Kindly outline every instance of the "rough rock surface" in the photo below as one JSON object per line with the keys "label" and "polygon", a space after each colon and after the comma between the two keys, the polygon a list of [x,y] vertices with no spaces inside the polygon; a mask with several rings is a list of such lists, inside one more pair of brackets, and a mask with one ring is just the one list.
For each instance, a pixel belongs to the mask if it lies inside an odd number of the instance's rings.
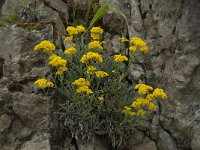
{"label": "rough rock surface", "polygon": [[[107,39],[107,43],[112,43],[108,46],[114,54],[119,51],[116,45],[118,37],[122,35],[126,37],[138,36],[144,38],[148,43],[150,51],[147,57],[150,58],[150,62],[145,69],[140,64],[144,62],[144,58],[140,58],[137,64],[131,68],[131,74],[130,79],[136,81],[145,81],[156,86],[164,88],[168,94],[168,100],[161,102],[157,115],[152,118],[140,129],[136,135],[131,137],[121,149],[136,150],[148,149],[153,150],[200,150],[200,130],[200,69],[200,4],[199,0],[113,0],[109,0],[120,8],[127,17],[129,25],[128,29],[124,20],[113,12],[111,10],[102,18],[103,26],[108,27],[110,33],[105,33],[111,40]],[[36,6],[33,0],[28,1],[31,7],[35,7],[36,13],[40,19],[34,23],[40,26],[30,28],[28,23],[24,20],[23,24],[4,27],[0,27],[0,148],[3,150],[13,150],[17,149],[22,150],[74,149],[78,145],[73,143],[71,137],[66,135],[64,131],[50,119],[50,106],[47,101],[33,85],[33,81],[38,77],[45,76],[48,72],[48,68],[45,67],[45,60],[39,54],[34,52],[33,48],[35,44],[44,39],[48,39],[54,42],[58,47],[63,48],[62,35],[65,34],[65,26],[72,15],[73,7],[77,7],[77,13],[82,21],[86,13],[87,5],[87,0],[75,0],[71,1],[63,0],[36,0]],[[15,0],[0,0],[0,16],[16,14],[21,15],[23,6]],[[106,0],[99,0],[99,4],[103,4]],[[57,131],[50,132],[56,125]],[[79,149],[83,149],[82,145],[78,144]],[[28,12],[29,17],[34,17]]]}

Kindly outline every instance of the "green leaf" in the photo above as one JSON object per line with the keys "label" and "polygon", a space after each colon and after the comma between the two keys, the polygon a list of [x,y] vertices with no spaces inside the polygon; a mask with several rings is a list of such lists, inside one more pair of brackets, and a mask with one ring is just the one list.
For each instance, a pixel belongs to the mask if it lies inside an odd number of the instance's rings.
{"label": "green leaf", "polygon": [[105,4],[101,6],[95,14],[92,20],[91,21],[89,26],[87,30],[88,30],[98,21],[111,9],[111,7],[110,3],[105,3]]}

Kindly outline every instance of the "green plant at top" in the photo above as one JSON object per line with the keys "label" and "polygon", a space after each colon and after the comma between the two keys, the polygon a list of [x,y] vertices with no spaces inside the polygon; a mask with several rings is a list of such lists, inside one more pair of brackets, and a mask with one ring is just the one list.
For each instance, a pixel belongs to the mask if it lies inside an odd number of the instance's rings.
{"label": "green plant at top", "polygon": [[66,96],[59,105],[59,109],[56,110],[62,120],[64,120],[64,124],[71,130],[73,137],[84,139],[90,139],[97,135],[107,135],[111,140],[114,147],[118,146],[131,134],[135,127],[140,125],[140,121],[150,114],[154,110],[156,109],[158,100],[167,98],[166,92],[159,88],[154,88],[145,84],[132,85],[126,81],[125,76],[136,56],[135,53],[140,53],[144,55],[149,52],[146,42],[137,37],[133,37],[129,40],[123,37],[119,39],[121,46],[121,51],[126,51],[125,43],[130,44],[128,49],[132,56],[130,57],[126,56],[119,53],[113,56],[108,55],[104,47],[105,42],[102,39],[103,29],[96,27],[91,28],[90,33],[85,33],[86,29],[81,25],[76,27],[70,26],[67,27],[68,37],[65,39],[74,46],[68,48],[64,51],[57,49],[52,42],[45,40],[35,46],[34,51],[41,51],[48,55],[48,64],[51,69],[51,81],[44,78],[38,79],[35,83],[35,85],[43,89],[47,89],[52,88]]}

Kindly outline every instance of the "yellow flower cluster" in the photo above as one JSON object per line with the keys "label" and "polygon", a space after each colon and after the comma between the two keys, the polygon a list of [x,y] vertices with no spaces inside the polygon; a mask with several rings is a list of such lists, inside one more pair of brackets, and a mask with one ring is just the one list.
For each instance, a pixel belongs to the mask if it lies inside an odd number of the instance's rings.
{"label": "yellow flower cluster", "polygon": [[100,37],[103,33],[103,29],[99,27],[94,27],[90,30],[91,34],[90,35],[93,40],[100,40]]}
{"label": "yellow flower cluster", "polygon": [[44,40],[38,44],[34,47],[34,50],[38,51],[39,50],[43,49],[44,52],[52,51],[55,50],[55,45],[51,42],[47,40]]}
{"label": "yellow flower cluster", "polygon": [[137,47],[135,46],[130,46],[129,49],[131,52],[135,52],[137,49]]}
{"label": "yellow flower cluster", "polygon": [[128,59],[126,56],[123,56],[120,54],[116,55],[114,55],[114,61],[118,63],[125,61],[129,60]]}
{"label": "yellow flower cluster", "polygon": [[74,27],[72,26],[68,26],[66,30],[67,31],[69,35],[77,35],[78,34],[78,30]]}
{"label": "yellow flower cluster", "polygon": [[52,54],[49,58],[49,65],[54,66],[52,67],[56,67],[57,71],[56,74],[58,75],[62,75],[63,73],[63,72],[67,71],[67,66],[66,68],[67,61],[68,60],[66,60],[61,57],[56,55],[57,54]]}
{"label": "yellow flower cluster", "polygon": [[76,80],[71,84],[75,85],[80,86],[89,86],[90,85],[88,80],[87,80],[83,78],[80,78]]}
{"label": "yellow flower cluster", "polygon": [[132,108],[127,106],[124,106],[124,110],[122,112],[127,116],[131,116],[132,117],[136,115],[136,113],[132,111]]}
{"label": "yellow flower cluster", "polygon": [[65,41],[72,41],[73,40],[73,36],[71,35],[66,37],[65,36]]}
{"label": "yellow flower cluster", "polygon": [[64,51],[64,54],[73,55],[76,53],[76,48],[72,47],[68,48],[68,49]]}
{"label": "yellow flower cluster", "polygon": [[130,40],[126,39],[128,38],[122,37],[120,39],[119,37],[119,42],[124,43],[124,42],[128,42]]}
{"label": "yellow flower cluster", "polygon": [[[148,52],[148,48],[146,42],[142,40],[142,39],[137,37],[133,37],[132,39],[131,37],[130,44],[132,44],[140,49],[141,52],[145,54]],[[134,52],[135,47],[131,47],[130,45],[129,49],[130,49]]]}
{"label": "yellow flower cluster", "polygon": [[[157,88],[153,90],[154,89],[150,86],[143,84],[137,84],[135,87],[135,88],[142,97],[139,97],[132,102],[131,107],[126,106],[122,112],[126,114],[124,115],[131,116],[135,116],[135,115],[139,116],[143,116],[149,111],[155,110],[156,108],[156,104],[152,101],[156,98],[163,99],[167,98],[167,96],[165,92],[161,89]],[[134,111],[131,110],[134,109]]]}
{"label": "yellow flower cluster", "polygon": [[138,116],[144,116],[147,112],[145,110],[141,109],[139,109],[137,113]]}
{"label": "yellow flower cluster", "polygon": [[86,32],[85,28],[81,25],[78,25],[76,28],[79,33]]}
{"label": "yellow flower cluster", "polygon": [[87,69],[86,73],[89,74],[93,74],[96,69],[96,67],[92,66],[88,66]]}
{"label": "yellow flower cluster", "polygon": [[93,93],[91,89],[89,88],[90,84],[89,81],[83,78],[80,78],[76,80],[71,84],[79,86],[78,87],[76,90],[77,93],[84,93],[88,94],[88,95]]}
{"label": "yellow flower cluster", "polygon": [[103,78],[109,76],[109,74],[103,71],[96,71],[95,73],[97,78]]}
{"label": "yellow flower cluster", "polygon": [[76,91],[78,93],[86,93],[88,95],[92,94],[94,92],[87,86],[81,86],[77,88]]}
{"label": "yellow flower cluster", "polygon": [[139,91],[137,92],[141,95],[147,94],[148,91],[152,91],[153,89],[151,86],[143,84],[137,84],[134,88],[134,89]]}
{"label": "yellow flower cluster", "polygon": [[65,40],[68,41],[72,41],[73,37],[73,35],[75,35],[79,34],[83,32],[86,32],[85,28],[81,25],[76,26],[78,27],[68,26],[66,30],[70,36],[66,37]]}
{"label": "yellow flower cluster", "polygon": [[89,49],[103,49],[103,47],[102,47],[100,42],[98,41],[93,41],[88,44]]}
{"label": "yellow flower cluster", "polygon": [[95,59],[96,61],[101,63],[102,61],[103,63],[103,59],[101,55],[97,53],[93,52],[88,52],[87,54],[83,55],[80,61],[81,63],[85,63],[90,60]]}
{"label": "yellow flower cluster", "polygon": [[52,82],[48,81],[47,80],[42,78],[43,79],[39,79],[33,83],[35,84],[33,85],[39,86],[39,87],[44,89],[45,88],[50,87],[54,87],[54,84]]}
{"label": "yellow flower cluster", "polygon": [[167,94],[162,90],[164,89],[157,88],[155,90],[154,88],[153,95],[154,97],[162,99],[166,99],[167,98]]}
{"label": "yellow flower cluster", "polygon": [[132,102],[132,107],[136,108],[140,107],[139,108],[143,106],[143,107],[147,107],[147,109],[151,111],[155,109],[156,107],[156,105],[152,102],[153,101],[146,98],[138,97],[140,98],[138,98]]}

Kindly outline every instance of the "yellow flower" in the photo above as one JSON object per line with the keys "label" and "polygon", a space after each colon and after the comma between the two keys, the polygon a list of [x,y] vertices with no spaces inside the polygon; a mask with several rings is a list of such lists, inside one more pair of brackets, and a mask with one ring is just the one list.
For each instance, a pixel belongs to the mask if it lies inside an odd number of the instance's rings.
{"label": "yellow flower", "polygon": [[149,108],[147,109],[151,111],[156,109],[156,105],[155,104],[151,102],[152,103],[150,103],[146,106]]}
{"label": "yellow flower", "polygon": [[49,58],[49,65],[50,65],[57,68],[57,70],[56,75],[60,75],[64,73],[66,70],[67,72],[67,66],[66,68],[67,61],[68,60],[66,60],[61,57],[56,55],[57,54],[52,54]]}
{"label": "yellow flower", "polygon": [[104,101],[104,95],[102,95],[98,97],[99,102],[101,105]]}
{"label": "yellow flower", "polygon": [[129,40],[124,37],[120,37],[122,38],[119,38],[119,42],[124,43],[124,42],[128,42]]}
{"label": "yellow flower", "polygon": [[63,72],[67,71],[67,67],[63,66],[62,66],[58,68],[57,69],[56,75],[62,75],[63,73]]}
{"label": "yellow flower", "polygon": [[103,29],[99,27],[94,27],[90,30],[91,34],[90,35],[93,40],[100,40],[101,33],[102,35],[103,33]]}
{"label": "yellow flower", "polygon": [[59,67],[66,66],[67,60],[66,60],[61,57],[54,54],[52,54],[49,58],[50,61],[49,64],[50,65],[54,67]]}
{"label": "yellow flower", "polygon": [[93,74],[96,69],[96,67],[92,66],[88,66],[87,69],[86,73],[89,74]]}
{"label": "yellow flower", "polygon": [[85,28],[81,25],[78,25],[76,28],[79,33],[86,32]]}
{"label": "yellow flower", "polygon": [[167,99],[165,98],[167,98],[167,94],[162,90],[164,89],[157,88],[155,90],[154,88],[153,94],[155,98]]}
{"label": "yellow flower", "polygon": [[146,42],[142,40],[142,39],[137,37],[133,37],[132,39],[131,37],[130,44],[133,44],[137,47],[139,47],[140,51],[145,54],[148,52],[148,48]]}
{"label": "yellow flower", "polygon": [[68,48],[68,49],[64,51],[64,54],[72,55],[76,53],[76,48],[72,47]]}
{"label": "yellow flower", "polygon": [[39,86],[41,88],[54,87],[54,86],[53,82],[47,81],[48,80],[41,78],[43,79],[39,79],[33,83],[35,84],[33,85]]}
{"label": "yellow flower", "polygon": [[136,113],[132,111],[132,109],[130,107],[126,106],[124,106],[124,110],[122,112],[127,116],[131,116],[132,117],[136,115]]}
{"label": "yellow flower", "polygon": [[144,116],[146,113],[146,111],[142,109],[139,109],[137,113],[137,115],[142,116]]}
{"label": "yellow flower", "polygon": [[93,40],[100,40],[100,34],[99,33],[95,34],[97,33],[91,33],[90,35]]}
{"label": "yellow flower", "polygon": [[75,85],[80,86],[89,86],[90,85],[89,81],[83,78],[80,78],[76,80],[71,84]]}
{"label": "yellow flower", "polygon": [[103,78],[109,76],[109,74],[103,71],[96,71],[95,73],[97,78]]}
{"label": "yellow flower", "polygon": [[70,26],[68,26],[66,30],[67,31],[69,35],[77,35],[78,34],[78,30],[74,27]]}
{"label": "yellow flower", "polygon": [[37,50],[35,51],[43,49],[44,52],[52,51],[55,50],[55,45],[51,42],[47,40],[43,40],[41,43],[37,44],[34,48],[34,50]]}
{"label": "yellow flower", "polygon": [[131,106],[135,108],[136,107],[144,106],[150,103],[149,102],[147,99],[140,97],[138,98],[137,99],[133,101]]}
{"label": "yellow flower", "polygon": [[98,27],[94,27],[89,31],[92,33],[96,33],[97,34],[98,33],[103,34],[103,32],[104,32],[102,28]]}
{"label": "yellow flower", "polygon": [[67,37],[65,37],[65,41],[72,41],[73,40],[73,36],[71,35]]}
{"label": "yellow flower", "polygon": [[127,61],[129,59],[125,56],[123,56],[120,54],[118,55],[114,55],[114,61],[118,63],[120,62]]}
{"label": "yellow flower", "polygon": [[78,93],[85,93],[89,95],[93,93],[93,92],[88,86],[84,85],[79,87],[76,89],[77,94]]}
{"label": "yellow flower", "polygon": [[141,95],[147,94],[148,91],[152,91],[153,89],[151,86],[143,84],[137,84],[134,89],[139,91],[137,92]]}
{"label": "yellow flower", "polygon": [[87,54],[83,55],[80,61],[82,63],[86,63],[88,61],[93,59],[97,61],[98,62],[102,63],[103,61],[103,59],[100,54],[93,52],[88,52]]}
{"label": "yellow flower", "polygon": [[88,44],[89,49],[103,49],[103,48],[100,43],[99,41],[93,41]]}
{"label": "yellow flower", "polygon": [[137,49],[137,47],[135,46],[130,46],[129,49],[131,52],[135,52]]}
{"label": "yellow flower", "polygon": [[155,98],[153,94],[148,94],[146,97],[147,100],[150,101],[151,101]]}

